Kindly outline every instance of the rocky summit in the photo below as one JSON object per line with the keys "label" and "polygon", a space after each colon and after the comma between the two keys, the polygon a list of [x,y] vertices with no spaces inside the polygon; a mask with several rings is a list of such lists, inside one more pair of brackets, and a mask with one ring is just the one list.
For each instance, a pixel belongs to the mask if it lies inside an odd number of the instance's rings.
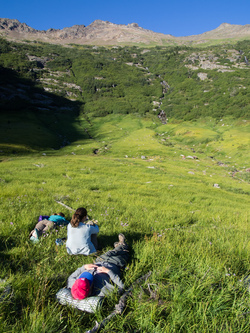
{"label": "rocky summit", "polygon": [[207,42],[212,40],[229,39],[250,39],[250,25],[235,25],[224,23],[215,29],[202,34],[182,37],[177,37],[167,34],[158,33],[139,27],[137,23],[133,23],[126,25],[116,24],[106,21],[96,20],[88,26],[82,25],[76,25],[60,29],[37,30],[29,26],[25,23],[22,23],[17,20],[4,18],[0,18],[0,36],[7,38],[8,40],[21,41],[23,40],[38,41],[58,44],[107,45],[132,45],[147,44],[145,45],[188,44],[192,43],[194,44]]}

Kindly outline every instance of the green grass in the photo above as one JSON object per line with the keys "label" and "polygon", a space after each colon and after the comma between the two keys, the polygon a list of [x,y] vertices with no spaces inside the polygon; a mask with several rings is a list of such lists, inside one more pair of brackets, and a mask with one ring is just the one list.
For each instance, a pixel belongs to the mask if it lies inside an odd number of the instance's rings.
{"label": "green grass", "polygon": [[[13,292],[0,305],[0,327],[2,332],[84,332],[110,313],[118,299],[117,295],[110,296],[100,311],[93,316],[59,304],[55,299],[55,293],[66,284],[67,277],[79,266],[92,261],[94,257],[69,256],[64,246],[55,246],[55,238],[66,236],[66,228],[61,227],[46,236],[36,245],[29,243],[28,234],[37,221],[38,216],[61,211],[70,219],[70,212],[55,201],[58,200],[75,209],[81,206],[86,206],[89,216],[98,220],[100,228],[99,241],[102,252],[111,248],[119,232],[124,232],[131,248],[131,259],[122,276],[127,287],[140,276],[151,270],[152,274],[148,281],[134,290],[133,296],[129,298],[124,315],[115,317],[101,332],[249,332],[249,293],[242,279],[250,272],[249,217],[249,143],[249,122],[226,119],[222,122],[208,119],[192,122],[175,122],[163,125],[155,119],[129,115],[110,115],[104,118],[93,118],[90,125],[80,118],[76,125],[79,131],[86,127],[93,138],[80,139],[59,150],[48,149],[36,150],[31,144],[33,138],[27,139],[29,154],[23,155],[21,147],[16,142],[16,154],[1,152],[0,184],[1,188],[0,233],[1,278],[0,291],[10,283]],[[197,159],[187,157],[196,155]]]}

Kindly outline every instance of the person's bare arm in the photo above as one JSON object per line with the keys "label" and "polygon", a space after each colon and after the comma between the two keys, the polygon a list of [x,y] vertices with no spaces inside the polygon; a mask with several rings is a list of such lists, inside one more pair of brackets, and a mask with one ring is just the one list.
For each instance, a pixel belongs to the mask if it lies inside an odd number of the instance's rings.
{"label": "person's bare arm", "polygon": [[97,272],[100,273],[104,273],[109,274],[110,271],[111,270],[103,266],[96,266],[97,268]]}
{"label": "person's bare arm", "polygon": [[85,264],[84,266],[85,270],[89,270],[87,271],[91,270],[95,270],[93,269],[98,268],[98,266],[94,264]]}

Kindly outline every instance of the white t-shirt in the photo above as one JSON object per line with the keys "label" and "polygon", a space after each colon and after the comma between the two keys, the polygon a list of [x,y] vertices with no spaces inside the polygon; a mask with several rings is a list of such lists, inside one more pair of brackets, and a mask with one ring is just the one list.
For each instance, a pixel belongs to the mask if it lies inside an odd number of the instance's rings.
{"label": "white t-shirt", "polygon": [[91,241],[91,236],[92,234],[96,234],[99,232],[99,228],[96,224],[94,226],[80,222],[78,227],[72,227],[70,223],[68,224],[67,229],[67,235],[66,248],[68,253],[73,255],[78,254],[88,255],[92,253],[96,252],[96,250],[92,242]]}

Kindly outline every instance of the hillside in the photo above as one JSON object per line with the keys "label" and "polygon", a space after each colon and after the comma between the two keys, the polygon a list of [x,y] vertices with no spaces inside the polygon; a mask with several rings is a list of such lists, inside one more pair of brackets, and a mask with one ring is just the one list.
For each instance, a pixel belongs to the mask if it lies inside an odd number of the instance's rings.
{"label": "hillside", "polygon": [[215,29],[198,35],[182,37],[177,37],[167,34],[158,33],[139,27],[137,23],[133,23],[126,25],[116,24],[106,21],[97,20],[85,27],[84,25],[76,25],[61,29],[55,29],[51,28],[46,31],[40,31],[26,25],[26,23],[21,23],[17,20],[13,20],[5,18],[0,18],[0,35],[14,41],[21,41],[28,40],[59,44],[100,45],[150,45],[186,45],[213,42],[218,43],[218,40],[225,41],[235,40],[250,39],[250,25],[235,25],[224,23]]}
{"label": "hillside", "polygon": [[[1,40],[0,68],[1,72],[0,95],[2,126],[8,135],[1,134],[1,144],[24,142],[30,142],[22,132],[21,128],[29,128],[28,133],[33,133],[33,145],[38,148],[46,144],[55,149],[78,138],[77,116],[82,115],[89,121],[92,117],[105,116],[109,114],[136,114],[157,119],[164,123],[176,120],[195,120],[208,116],[219,120],[226,116],[249,119],[249,76],[250,42],[244,41],[233,45],[211,46],[206,48],[170,47],[143,48],[133,47],[115,47],[111,48],[84,46],[65,47],[41,43],[15,43]],[[41,140],[40,133],[45,129],[47,136]]]}

